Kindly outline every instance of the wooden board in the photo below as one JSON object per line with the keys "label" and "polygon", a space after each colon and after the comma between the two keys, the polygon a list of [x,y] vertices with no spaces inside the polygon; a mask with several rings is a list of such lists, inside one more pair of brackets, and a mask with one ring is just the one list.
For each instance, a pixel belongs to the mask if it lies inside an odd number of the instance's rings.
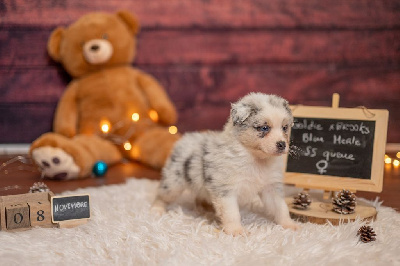
{"label": "wooden board", "polygon": [[[288,157],[285,178],[286,183],[305,188],[315,188],[327,190],[339,190],[343,189],[381,192],[383,181],[383,173],[388,117],[388,110],[377,110],[362,108],[340,108],[297,106],[291,106],[295,122],[300,123],[294,125],[291,138],[294,144],[300,148],[299,158]],[[344,144],[336,139],[342,137],[353,141]],[[336,128],[339,123],[350,125],[346,128]],[[301,127],[311,127],[304,131]],[[304,119],[309,125],[302,124]],[[314,142],[308,136],[313,135]],[[319,121],[328,121],[328,123],[323,123]],[[299,136],[296,131],[301,132]]]}
{"label": "wooden board", "polygon": [[[144,31],[138,35],[139,42],[135,64],[140,65],[200,64],[257,64],[274,62],[275,63],[341,63],[362,65],[372,61],[378,64],[400,61],[400,52],[398,48],[400,44],[400,30],[366,31],[344,31],[340,30],[322,31],[275,30],[253,31],[244,29],[233,31],[208,31],[194,30],[189,32],[172,30]],[[0,28],[0,42],[2,46],[0,53],[0,64],[17,66],[23,68],[35,66],[46,66],[52,64],[46,53],[47,41],[52,30],[45,28],[33,28],[28,26],[15,28]]]}
{"label": "wooden board", "polygon": [[50,130],[55,106],[70,78],[60,66],[51,61],[46,52],[46,42],[51,31],[57,26],[69,24],[88,12],[99,10],[111,12],[120,9],[127,9],[137,14],[142,27],[138,44],[138,55],[135,65],[152,74],[164,85],[178,109],[180,116],[179,127],[184,130],[221,129],[226,120],[230,104],[251,91],[258,91],[279,94],[289,99],[292,104],[323,105],[333,92],[337,92],[347,99],[344,105],[351,106],[365,105],[375,109],[387,108],[391,112],[388,136],[388,142],[400,142],[400,114],[397,109],[400,98],[400,52],[398,48],[400,44],[400,9],[396,0],[377,1],[373,0],[327,1],[272,0],[268,1],[193,0],[150,1],[110,0],[78,1],[5,0],[0,3],[0,112],[6,115],[0,116],[0,143],[21,142],[30,142],[41,134]]}
{"label": "wooden board", "polygon": [[[221,129],[229,114],[230,103],[236,100],[251,91],[259,91],[267,93],[276,93],[288,99],[292,104],[315,105],[329,105],[332,92],[338,92],[343,95],[342,105],[354,107],[364,105],[376,109],[386,108],[391,112],[388,136],[389,142],[396,142],[400,137],[400,112],[395,111],[398,109],[400,76],[397,70],[375,69],[349,69],[345,68],[333,70],[326,68],[308,67],[292,65],[268,66],[245,66],[215,66],[211,67],[201,66],[181,67],[177,66],[163,67],[146,66],[141,68],[152,74],[164,85],[178,109],[180,118],[178,126],[183,130]],[[5,87],[0,98],[0,110],[4,115],[0,117],[0,142],[30,142],[41,134],[51,130],[53,115],[59,97],[67,84],[62,82],[62,71],[55,66],[49,69],[43,68],[8,72],[0,69],[0,79]],[[208,119],[210,114],[215,113],[212,120]],[[324,90],[320,88],[330,84]],[[29,80],[36,81],[29,84]],[[30,131],[26,132],[27,127]]]}
{"label": "wooden board", "polygon": [[373,0],[365,0],[361,2],[357,0],[323,1],[314,0],[304,1],[293,0],[247,1],[215,0],[194,0],[190,1],[184,0],[154,1],[133,1],[129,0],[115,1],[96,0],[88,1],[72,0],[66,1],[50,0],[46,1],[36,0],[4,0],[1,6],[0,12],[3,24],[19,24],[24,23],[34,25],[43,25],[48,26],[68,24],[88,12],[97,10],[110,11],[122,9],[127,9],[137,14],[144,28],[153,28],[166,27],[170,28],[193,27],[207,28],[211,27],[228,28],[242,27],[253,28],[264,28],[289,27],[302,29],[307,28],[363,28],[380,29],[384,27],[400,27],[400,9],[396,0],[377,1]]}
{"label": "wooden board", "polygon": [[310,205],[308,209],[304,210],[299,210],[293,207],[293,198],[288,196],[285,200],[289,208],[291,218],[300,222],[306,223],[308,222],[318,224],[324,224],[328,222],[334,225],[338,225],[341,223],[346,223],[354,221],[358,219],[370,221],[375,220],[377,216],[377,212],[375,208],[359,201],[357,204],[355,213],[346,215],[339,214],[333,211],[332,210],[332,203],[324,201],[320,198],[318,200],[314,200]]}
{"label": "wooden board", "polygon": [[[259,91],[269,93],[277,93],[287,98],[291,104],[307,104],[324,101],[329,104],[332,93],[337,92],[343,96],[343,103],[355,107],[361,105],[367,105],[375,109],[383,108],[391,102],[397,102],[399,90],[400,79],[399,70],[382,68],[354,68],[340,67],[333,69],[319,65],[307,65],[299,66],[295,64],[283,65],[223,66],[140,66],[139,68],[155,76],[165,88],[178,107],[186,106],[190,107],[197,103],[226,103],[233,102],[250,91]],[[60,66],[48,68],[44,67],[36,67],[11,71],[0,69],[0,79],[4,86],[0,103],[56,103],[67,85],[67,81],[62,81],[65,74]],[[320,88],[329,82],[329,86],[324,89]]]}

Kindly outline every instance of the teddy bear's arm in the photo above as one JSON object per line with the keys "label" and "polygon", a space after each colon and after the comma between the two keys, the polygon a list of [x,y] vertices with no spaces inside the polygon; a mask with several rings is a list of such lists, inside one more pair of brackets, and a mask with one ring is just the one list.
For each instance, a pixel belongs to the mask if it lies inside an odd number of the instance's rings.
{"label": "teddy bear's arm", "polygon": [[54,127],[54,132],[61,134],[68,137],[72,137],[76,135],[77,117],[77,104],[76,99],[77,83],[71,82],[70,84],[64,92],[57,106],[53,125]]}
{"label": "teddy bear's arm", "polygon": [[138,79],[140,87],[147,97],[152,108],[157,112],[159,116],[160,122],[170,125],[176,123],[177,119],[177,113],[175,108],[173,104],[169,98],[161,84],[159,84],[155,78],[148,74],[140,72]]}

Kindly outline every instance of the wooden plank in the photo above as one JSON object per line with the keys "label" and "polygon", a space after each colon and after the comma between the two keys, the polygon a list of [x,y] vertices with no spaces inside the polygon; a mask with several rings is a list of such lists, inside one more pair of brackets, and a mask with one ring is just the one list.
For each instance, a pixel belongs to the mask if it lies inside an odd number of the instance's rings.
{"label": "wooden plank", "polygon": [[[225,122],[229,109],[229,103],[235,101],[249,92],[254,91],[279,94],[289,99],[292,104],[317,105],[330,106],[332,93],[337,92],[341,94],[341,101],[340,106],[347,107],[365,106],[376,109],[390,109],[388,142],[400,142],[400,113],[397,109],[400,98],[400,79],[399,70],[395,68],[382,68],[376,67],[351,69],[343,68],[336,69],[325,65],[277,65],[229,66],[210,67],[204,66],[174,66],[166,67],[142,66],[143,70],[154,75],[165,87],[180,112],[180,124],[185,129],[189,130],[220,127]],[[0,100],[0,143],[13,142],[29,142],[41,134],[51,129],[51,121],[56,103],[67,83],[59,80],[60,76],[56,69],[40,68],[7,71],[0,71],[0,78],[3,82],[2,93]],[[205,112],[210,107],[226,108],[217,119],[215,114]],[[200,115],[204,115],[201,121],[192,119]],[[209,117],[213,117],[213,121],[208,121]],[[30,132],[25,132],[28,127]],[[214,121],[218,122],[214,127]]]}
{"label": "wooden plank", "polygon": [[373,61],[375,65],[384,62],[400,62],[400,30],[376,31],[315,31],[307,32],[295,30],[267,30],[263,31],[233,31],[215,32],[199,31],[185,32],[171,31],[143,32],[139,40],[137,64],[187,64],[191,63],[202,64],[252,64],[275,63],[305,63],[309,62],[318,63],[333,63],[360,64]]}
{"label": "wooden plank", "polygon": [[365,28],[400,27],[400,8],[396,0],[385,0],[381,1],[371,0],[360,1],[356,0],[321,1],[317,0],[302,1],[294,0],[272,0],[268,1],[260,0],[242,1],[220,0],[200,0],[138,1],[124,0],[118,1],[96,0],[89,1],[73,0],[65,1],[51,0],[47,1],[35,0],[4,0],[0,7],[1,23],[5,24],[54,26],[68,24],[88,12],[100,10],[113,11],[120,9],[131,10],[137,14],[144,28],[157,28],[161,27],[184,28],[202,27],[209,28],[235,28],[239,27],[258,28],[274,28],[278,27],[289,28],[297,27],[308,28],[312,27],[335,28],[339,27]]}
{"label": "wooden plank", "polygon": [[374,207],[363,202],[357,202],[357,206],[355,210],[355,213],[346,215],[339,214],[332,211],[332,203],[323,200],[319,201],[313,201],[307,210],[299,210],[293,207],[293,198],[287,197],[286,196],[285,200],[289,208],[291,218],[295,220],[300,222],[305,223],[309,222],[317,224],[324,224],[329,223],[333,225],[338,225],[346,223],[352,222],[358,219],[368,222],[375,220],[377,215],[377,211]]}
{"label": "wooden plank", "polygon": [[[19,104],[14,104],[6,107],[0,103],[0,113],[5,114],[0,121],[0,143],[30,143],[42,134],[51,130],[54,108],[56,107],[47,107],[40,104],[33,104],[26,106]],[[229,115],[230,105],[232,101],[225,99],[221,99],[219,103],[196,103],[196,105],[191,107],[188,106],[179,108],[179,121],[177,125],[180,132],[184,132],[211,129],[212,130],[221,130]],[[395,100],[388,104],[379,106],[382,108],[386,108],[390,111],[388,137],[388,142],[399,142],[400,138],[400,114],[397,110],[399,100]],[[323,100],[306,101],[296,102],[306,105],[329,106],[329,100],[323,101]],[[264,91],[268,93],[271,91]]]}
{"label": "wooden plank", "polygon": [[[195,30],[191,32],[166,30],[158,31],[145,31],[140,33],[136,64],[141,65],[196,64],[249,64],[272,63],[302,63],[306,62],[323,63],[342,63],[352,65],[394,63],[400,61],[400,29],[398,30],[368,31],[316,31],[278,30],[252,31],[226,31],[220,32]],[[51,64],[51,60],[47,55],[46,48],[47,40],[50,35],[50,29],[14,28],[0,28],[0,65],[6,66],[10,65],[23,67],[30,66],[43,66]]]}
{"label": "wooden plank", "polygon": [[44,133],[52,130],[52,124],[55,108],[55,104],[35,103],[37,104],[0,104],[0,113],[2,114],[0,117],[0,143],[30,143]]}
{"label": "wooden plank", "polygon": [[[330,101],[332,93],[337,92],[342,96],[342,105],[349,107],[363,105],[374,104],[374,108],[382,108],[377,105],[396,100],[400,100],[400,70],[394,67],[384,67],[346,68],[333,65],[317,64],[287,64],[265,65],[220,66],[140,66],[142,70],[155,76],[164,86],[179,107],[192,106],[196,102],[205,102],[217,103],[222,100],[233,102],[250,91],[265,91],[280,94],[285,96],[295,103],[305,101],[319,101],[324,98]],[[0,99],[0,103],[25,102],[40,102],[55,103],[67,85],[67,81],[62,80],[65,74],[60,67],[46,68],[15,69],[11,70],[0,69],[0,79],[3,83],[2,88],[3,95]]]}
{"label": "wooden plank", "polygon": [[70,78],[66,72],[62,69],[60,65],[55,66],[50,66],[42,68],[31,68],[11,67],[8,69],[4,68],[0,68],[1,91],[0,103],[27,102],[36,102],[49,103],[53,104],[58,101]]}
{"label": "wooden plank", "polygon": [[[334,65],[330,66],[322,65],[288,65],[267,66],[260,65],[245,67],[246,66],[234,67],[204,67],[200,69],[197,79],[192,80],[195,82],[201,82],[197,87],[206,89],[207,95],[203,96],[210,102],[218,102],[222,99],[233,102],[247,93],[251,91],[261,91],[283,95],[289,99],[293,104],[324,100],[325,98],[329,101],[327,105],[330,105],[331,95],[335,92],[339,93],[342,97],[342,105],[350,107],[361,105],[367,105],[372,104],[375,108],[380,109],[379,104],[385,106],[385,101],[389,102],[400,99],[400,73],[398,69],[373,68],[341,68]],[[181,73],[175,75],[171,74],[170,78],[180,78]]]}
{"label": "wooden plank", "polygon": [[[179,121],[177,125],[179,132],[185,132],[203,130],[209,129],[214,130],[222,130],[223,126],[226,122],[229,115],[230,105],[230,101],[218,104],[205,104],[182,110],[179,110]],[[398,143],[400,139],[400,115],[396,112],[397,106],[394,102],[384,107],[391,111],[389,118],[391,119],[389,122],[387,139],[389,143]],[[318,101],[303,103],[304,104],[313,104],[319,106],[326,106],[330,104],[328,102]]]}

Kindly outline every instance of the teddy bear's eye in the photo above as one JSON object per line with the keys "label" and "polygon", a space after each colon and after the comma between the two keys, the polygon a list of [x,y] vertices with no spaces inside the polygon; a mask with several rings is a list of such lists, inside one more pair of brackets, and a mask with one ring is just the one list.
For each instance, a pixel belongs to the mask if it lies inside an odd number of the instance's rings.
{"label": "teddy bear's eye", "polygon": [[107,41],[108,37],[108,34],[103,34],[102,37],[102,39],[106,39]]}

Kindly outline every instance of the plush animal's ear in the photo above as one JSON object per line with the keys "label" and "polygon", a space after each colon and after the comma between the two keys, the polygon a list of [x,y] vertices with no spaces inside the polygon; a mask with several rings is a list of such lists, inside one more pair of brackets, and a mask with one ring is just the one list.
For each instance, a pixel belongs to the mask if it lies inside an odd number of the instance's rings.
{"label": "plush animal's ear", "polygon": [[48,41],[47,46],[48,53],[52,59],[58,62],[61,60],[60,50],[60,46],[63,36],[65,29],[61,27],[58,27],[52,32]]}
{"label": "plush animal's ear", "polygon": [[253,110],[252,110],[251,106],[241,103],[235,103],[231,104],[231,118],[234,125],[241,124],[250,116]]}
{"label": "plush animal's ear", "polygon": [[122,19],[129,29],[134,35],[138,34],[140,27],[139,23],[137,19],[134,15],[127,11],[123,10],[119,11],[115,14],[121,19]]}

